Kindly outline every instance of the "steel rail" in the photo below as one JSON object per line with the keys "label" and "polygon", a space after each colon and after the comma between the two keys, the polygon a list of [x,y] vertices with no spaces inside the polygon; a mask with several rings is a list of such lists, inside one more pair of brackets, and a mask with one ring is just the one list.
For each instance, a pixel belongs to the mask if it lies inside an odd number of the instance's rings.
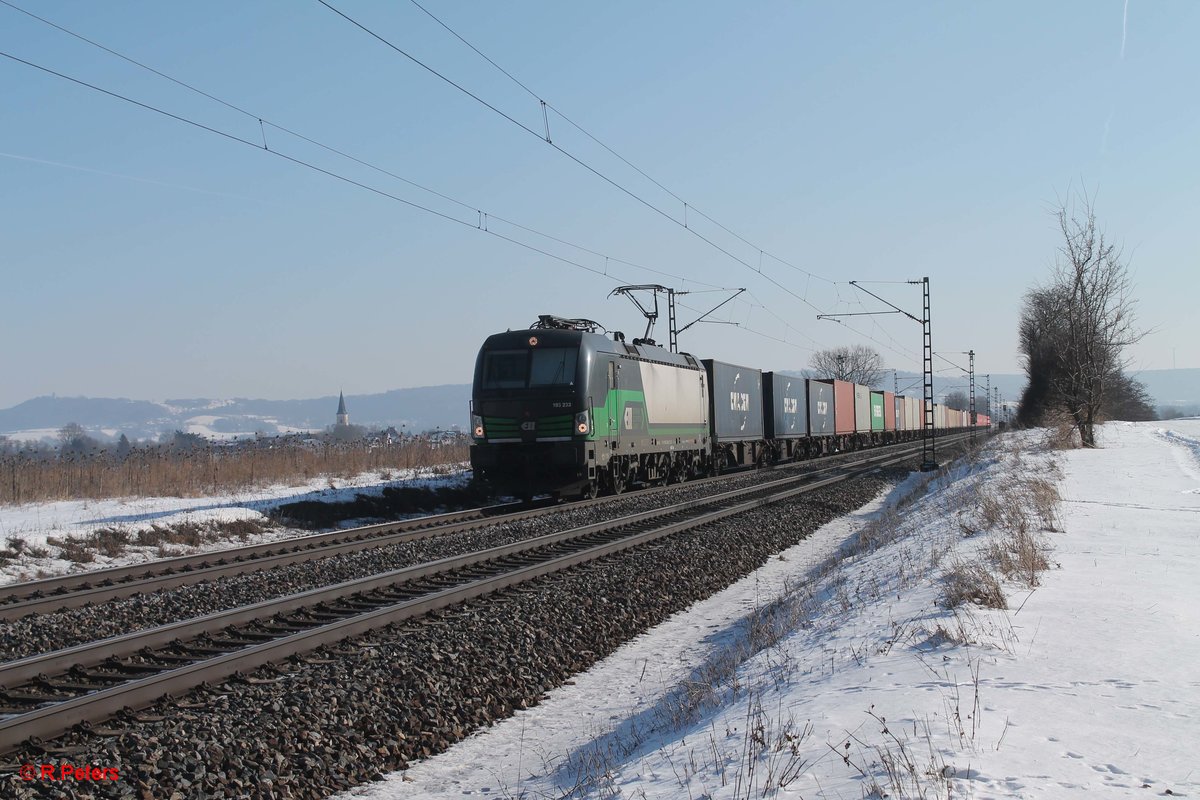
{"label": "steel rail", "polygon": [[[637,526],[706,506],[718,507],[683,519],[677,519],[572,552],[465,583],[350,616],[179,667],[165,668],[153,674],[0,720],[0,752],[8,752],[26,741],[54,737],[79,724],[108,718],[122,709],[147,705],[163,695],[182,691],[404,619],[414,617],[587,561],[820,488],[907,460],[913,452],[882,454],[863,463],[844,465],[840,473],[817,481],[805,474],[764,486],[749,487],[559,533],[365,579],[381,585],[396,585],[398,572],[439,574],[517,554],[531,556],[530,552],[571,539],[588,541],[588,537]],[[28,673],[36,665],[65,664],[86,650],[93,656],[117,643],[128,651],[141,636],[136,650],[145,650],[151,637],[178,639],[182,623],[161,628],[3,665],[4,678]],[[243,608],[226,614],[222,627],[228,627],[231,614],[258,616],[281,613],[279,603],[308,608],[320,592],[331,596],[363,593],[363,580]],[[193,621],[204,626],[216,621],[211,617]]]}
{"label": "steel rail", "polygon": [[[63,603],[59,608],[93,602],[106,590],[116,590],[108,599],[138,593],[156,579],[175,577],[179,579],[174,585],[197,582],[221,575],[290,563],[289,558],[303,559],[318,551],[332,554],[375,546],[390,534],[408,535],[409,539],[433,535],[457,526],[468,526],[473,523],[490,524],[498,519],[513,519],[545,513],[551,509],[523,509],[520,502],[496,505],[283,539],[256,544],[186,555],[59,576],[0,587],[0,619],[14,619],[29,613],[43,612],[58,599]],[[87,592],[93,593],[89,599],[76,603],[68,597]],[[150,589],[169,588],[164,582]],[[118,593],[133,587],[128,594]]]}
{"label": "steel rail", "polygon": [[[342,582],[207,615],[11,661],[0,664],[0,688],[11,687],[44,675],[63,671],[74,666],[89,666],[183,639],[220,631],[228,627],[408,581],[417,580],[437,573],[453,571],[491,560],[612,529],[634,525],[708,505],[714,505],[753,492],[771,492],[779,482],[800,482],[812,479],[812,472],[761,485],[733,490],[570,529],[521,540],[481,551],[474,551]],[[914,446],[902,453],[876,454],[871,462],[893,456],[904,458],[920,449]],[[862,463],[829,468],[842,469]]]}
{"label": "steel rail", "polygon": [[[0,598],[0,621],[18,619],[30,614],[47,613],[203,582],[225,577],[470,530],[489,525],[512,522],[556,513],[565,507],[558,505],[531,509],[517,502],[323,533],[98,570],[16,584],[2,589],[8,593]],[[613,501],[613,496],[570,504],[572,509]],[[891,448],[913,446],[911,442],[870,449],[870,453],[892,452]],[[837,468],[822,459],[808,475]],[[680,485],[652,487],[639,493],[645,497]],[[701,485],[730,476],[726,475],[692,481],[690,485]],[[793,462],[782,467],[805,465],[813,462]],[[864,452],[854,451],[834,457],[843,457]]]}

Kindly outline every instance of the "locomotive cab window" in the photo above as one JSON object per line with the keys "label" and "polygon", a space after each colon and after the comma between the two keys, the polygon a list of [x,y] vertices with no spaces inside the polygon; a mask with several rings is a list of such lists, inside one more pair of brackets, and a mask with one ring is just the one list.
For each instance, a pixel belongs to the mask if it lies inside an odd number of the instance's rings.
{"label": "locomotive cab window", "polygon": [[573,385],[575,381],[577,350],[572,348],[548,348],[531,350],[531,363],[529,381],[529,386],[550,386]]}
{"label": "locomotive cab window", "polygon": [[483,388],[491,389],[525,388],[528,359],[528,352],[523,350],[514,350],[510,351],[493,351],[485,354]]}
{"label": "locomotive cab window", "polygon": [[533,387],[574,385],[576,376],[577,350],[570,348],[547,348],[530,350],[499,350],[487,352],[484,360],[483,389],[519,389]]}

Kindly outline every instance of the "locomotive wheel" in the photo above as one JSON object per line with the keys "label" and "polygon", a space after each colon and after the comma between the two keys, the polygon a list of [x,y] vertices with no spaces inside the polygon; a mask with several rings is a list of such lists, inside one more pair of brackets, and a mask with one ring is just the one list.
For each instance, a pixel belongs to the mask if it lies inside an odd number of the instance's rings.
{"label": "locomotive wheel", "polygon": [[599,493],[597,482],[593,480],[587,482],[582,489],[580,493],[581,500],[590,500],[596,498]]}
{"label": "locomotive wheel", "polygon": [[620,469],[614,469],[612,473],[612,491],[615,496],[621,494],[625,491],[626,485],[626,477]]}

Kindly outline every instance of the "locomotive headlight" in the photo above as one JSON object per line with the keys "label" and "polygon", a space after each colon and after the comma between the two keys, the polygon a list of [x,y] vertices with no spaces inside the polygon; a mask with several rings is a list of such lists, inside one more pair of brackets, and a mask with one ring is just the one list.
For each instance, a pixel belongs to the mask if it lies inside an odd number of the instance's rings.
{"label": "locomotive headlight", "polygon": [[484,438],[485,433],[482,416],[472,414],[472,429],[475,438],[480,439]]}
{"label": "locomotive headlight", "polygon": [[578,434],[585,435],[591,433],[591,420],[589,411],[583,411],[575,415],[575,429]]}

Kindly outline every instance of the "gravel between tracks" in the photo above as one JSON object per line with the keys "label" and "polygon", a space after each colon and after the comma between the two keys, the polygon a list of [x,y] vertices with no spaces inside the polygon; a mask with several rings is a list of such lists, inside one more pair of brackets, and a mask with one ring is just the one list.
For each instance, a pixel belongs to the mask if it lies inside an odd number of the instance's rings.
{"label": "gravel between tracks", "polygon": [[[110,737],[72,734],[57,744],[67,749],[52,759],[120,768],[122,778],[74,790],[105,797],[202,798],[226,797],[315,798],[367,781],[417,758],[446,748],[479,727],[538,701],[546,691],[616,650],[623,642],[759,567],[772,554],[801,540],[824,523],[863,505],[907,472],[891,471],[859,478],[659,541],[395,628],[382,630],[279,667],[260,670],[252,677],[272,682],[233,682],[186,697],[184,706],[164,703],[140,713],[141,722],[116,722],[98,727],[123,731]],[[8,775],[16,797],[71,797],[72,787],[48,783],[24,783]],[[48,760],[43,754],[22,754],[31,764]]]}
{"label": "gravel between tracks", "polygon": [[[651,495],[634,492],[620,499],[584,508],[565,506],[557,513],[511,523],[496,524],[469,531],[387,546],[210,581],[94,605],[0,623],[0,661],[14,660],[100,639],[141,630],[329,585],[552,533],[715,493],[773,480],[797,470],[741,473],[714,484],[684,485]],[[825,463],[815,462],[808,469],[822,468]]]}

